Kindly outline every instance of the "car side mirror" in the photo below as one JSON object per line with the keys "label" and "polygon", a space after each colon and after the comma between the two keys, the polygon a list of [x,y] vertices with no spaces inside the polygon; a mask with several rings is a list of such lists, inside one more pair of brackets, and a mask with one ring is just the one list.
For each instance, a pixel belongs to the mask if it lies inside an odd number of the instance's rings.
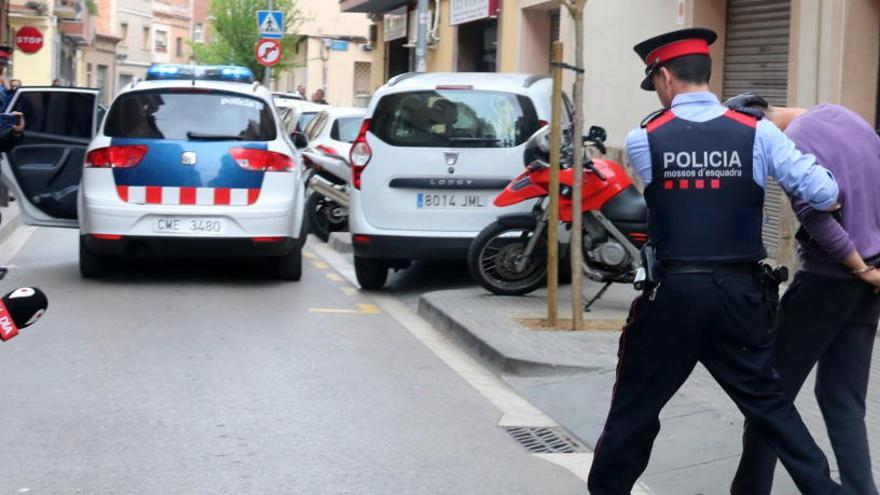
{"label": "car side mirror", "polygon": [[290,137],[293,143],[296,148],[301,150],[307,148],[309,144],[307,137],[301,132],[296,131],[292,133],[291,132]]}
{"label": "car side mirror", "polygon": [[589,129],[588,134],[584,137],[585,141],[603,142],[607,139],[607,135],[606,131],[603,127],[597,126],[591,126]]}

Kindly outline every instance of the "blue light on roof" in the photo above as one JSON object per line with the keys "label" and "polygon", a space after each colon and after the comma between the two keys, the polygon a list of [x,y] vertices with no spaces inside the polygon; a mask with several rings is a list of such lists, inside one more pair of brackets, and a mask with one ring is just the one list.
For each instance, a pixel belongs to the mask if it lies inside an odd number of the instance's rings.
{"label": "blue light on roof", "polygon": [[150,67],[147,72],[146,80],[203,80],[237,82],[250,83],[254,81],[254,77],[252,71],[246,67],[232,66],[202,66],[171,64],[157,64]]}

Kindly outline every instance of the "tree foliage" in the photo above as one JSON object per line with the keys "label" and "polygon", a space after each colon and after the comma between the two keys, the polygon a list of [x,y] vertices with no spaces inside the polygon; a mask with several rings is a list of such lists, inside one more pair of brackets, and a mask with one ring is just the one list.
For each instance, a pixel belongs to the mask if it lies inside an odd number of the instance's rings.
{"label": "tree foliage", "polygon": [[[210,12],[213,17],[212,26],[213,36],[210,43],[193,44],[193,56],[197,63],[238,65],[250,68],[259,79],[263,73],[263,67],[256,62],[255,47],[260,38],[256,18],[258,10],[267,10],[267,2],[263,0],[211,0]],[[284,57],[281,62],[273,67],[272,77],[276,78],[280,72],[290,68],[294,65],[294,50],[301,37],[296,34],[304,19],[296,0],[275,0],[273,9],[285,12],[285,35],[281,41]]]}

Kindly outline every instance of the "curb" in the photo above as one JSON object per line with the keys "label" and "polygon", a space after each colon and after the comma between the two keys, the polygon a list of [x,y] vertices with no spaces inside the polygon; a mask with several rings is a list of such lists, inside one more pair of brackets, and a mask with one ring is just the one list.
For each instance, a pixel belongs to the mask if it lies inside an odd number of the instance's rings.
{"label": "curb", "polygon": [[353,252],[351,237],[351,234],[347,232],[335,232],[330,234],[328,245],[335,251],[342,254],[349,254]]}
{"label": "curb", "polygon": [[533,376],[569,374],[580,374],[597,371],[604,368],[598,367],[561,365],[512,357],[499,350],[490,342],[469,329],[468,326],[429,300],[427,293],[419,298],[417,313],[426,320],[435,328],[450,336],[461,348],[493,369],[500,373],[522,376]]}

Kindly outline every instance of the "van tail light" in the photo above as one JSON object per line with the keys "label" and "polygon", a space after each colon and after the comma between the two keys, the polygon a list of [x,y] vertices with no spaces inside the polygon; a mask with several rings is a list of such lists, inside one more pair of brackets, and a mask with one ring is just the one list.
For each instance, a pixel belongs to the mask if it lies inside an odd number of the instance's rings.
{"label": "van tail light", "polygon": [[366,135],[370,125],[370,119],[365,119],[357,137],[353,143],[350,153],[350,161],[352,173],[352,185],[357,189],[361,189],[361,177],[364,170],[368,164],[372,156],[372,151],[366,139]]}
{"label": "van tail light", "polygon": [[295,168],[295,163],[292,158],[284,154],[266,150],[240,147],[236,147],[229,150],[229,154],[233,157],[238,166],[246,170],[257,171],[265,171],[284,172],[291,171]]}
{"label": "van tail light", "polygon": [[324,145],[317,145],[315,149],[325,154],[332,156],[339,156],[339,154],[334,148]]}
{"label": "van tail light", "polygon": [[99,148],[89,151],[84,162],[84,167],[91,168],[131,168],[138,165],[148,151],[148,147],[143,145],[122,145]]}

